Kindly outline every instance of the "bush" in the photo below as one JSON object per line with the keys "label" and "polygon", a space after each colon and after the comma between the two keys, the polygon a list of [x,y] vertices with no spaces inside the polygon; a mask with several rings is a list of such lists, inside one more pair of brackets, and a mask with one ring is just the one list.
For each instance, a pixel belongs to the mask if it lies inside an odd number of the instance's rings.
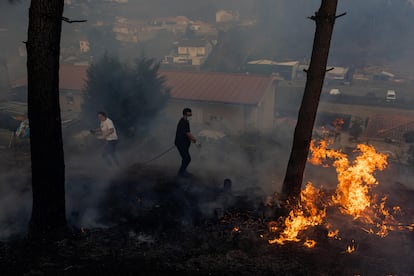
{"label": "bush", "polygon": [[85,90],[86,95],[82,110],[82,116],[84,120],[89,121],[92,119],[96,121],[96,113],[99,111],[105,111],[113,121],[118,132],[126,136],[132,136],[138,131],[143,131],[148,127],[150,122],[165,105],[169,97],[169,88],[165,86],[165,80],[158,75],[159,64],[153,59],[149,59],[144,57],[137,59],[131,64],[124,64],[120,62],[118,58],[110,56],[106,54],[99,60],[90,66],[87,73],[88,77]]}

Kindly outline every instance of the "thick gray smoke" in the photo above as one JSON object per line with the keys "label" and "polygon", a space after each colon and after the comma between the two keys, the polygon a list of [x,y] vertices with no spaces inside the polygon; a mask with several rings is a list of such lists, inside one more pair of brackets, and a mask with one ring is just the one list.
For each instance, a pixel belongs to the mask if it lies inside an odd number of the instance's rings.
{"label": "thick gray smoke", "polygon": [[[113,22],[114,15],[147,21],[159,17],[184,15],[193,20],[201,20],[214,23],[214,13],[219,9],[238,11],[242,19],[253,19],[258,23],[255,27],[236,34],[245,43],[241,56],[245,57],[284,60],[309,60],[314,32],[314,23],[308,19],[319,7],[320,1],[262,0],[215,0],[205,1],[183,0],[178,1],[162,0],[130,0],[129,7],[101,1],[89,1],[83,12],[66,5],[65,15],[73,19],[88,19],[88,24],[64,24],[62,36],[62,48],[77,49],[79,37],[88,36],[92,45],[103,45],[108,48],[97,49],[97,55],[106,50],[116,52],[120,46],[113,38],[106,35],[110,28],[95,33],[93,27],[98,21]],[[152,129],[143,137],[138,137],[136,144],[119,144],[120,168],[108,169],[102,161],[98,141],[90,137],[84,138],[87,148],[82,148],[79,141],[73,142],[74,137],[65,137],[66,183],[68,219],[79,226],[86,227],[102,226],[100,205],[109,188],[122,172],[132,166],[152,159],[173,145],[175,130],[180,114],[173,118],[158,118],[151,123]],[[341,66],[355,66],[386,63],[412,63],[411,46],[414,38],[411,34],[414,27],[413,18],[414,8],[401,0],[381,0],[343,1],[339,0],[338,13],[347,12],[346,16],[339,18],[335,26],[330,59],[331,63]],[[275,132],[259,137],[254,148],[250,147],[248,136],[226,136],[218,140],[202,138],[202,148],[191,147],[192,161],[189,170],[202,179],[211,180],[219,188],[225,178],[232,179],[235,193],[257,188],[252,194],[262,196],[280,190],[290,150],[294,125],[278,126]],[[18,168],[12,170],[2,167],[1,186],[0,238],[24,230],[30,216],[31,194],[27,171],[22,174]],[[25,75],[25,59],[23,42],[27,38],[28,1],[20,1],[12,5],[4,1],[0,1],[0,43],[2,47],[1,57],[7,57],[11,80]],[[174,175],[179,166],[180,159],[177,151],[174,149],[149,164],[163,167]],[[136,57],[139,48],[119,53],[123,58]],[[202,126],[192,125],[195,136],[202,130]],[[110,6],[110,12],[101,8],[105,5]],[[235,46],[230,44],[229,50]]]}

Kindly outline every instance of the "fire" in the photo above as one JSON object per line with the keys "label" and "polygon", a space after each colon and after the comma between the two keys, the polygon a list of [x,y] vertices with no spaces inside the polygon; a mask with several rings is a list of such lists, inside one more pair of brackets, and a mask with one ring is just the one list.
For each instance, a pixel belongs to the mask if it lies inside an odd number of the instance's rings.
{"label": "fire", "polygon": [[373,175],[376,169],[383,170],[387,164],[387,156],[381,153],[377,153],[373,147],[371,146],[361,144],[357,146],[361,154],[357,157],[352,167],[345,156],[333,164],[338,174],[338,184],[335,195],[332,199],[333,202],[341,206],[340,210],[345,214],[351,215],[355,218],[358,218],[366,208],[370,207],[372,203],[372,199],[369,193],[371,186],[379,184]]}
{"label": "fire", "polygon": [[316,241],[312,240],[309,240],[309,239],[305,241],[304,244],[306,247],[310,248],[314,248],[316,244]]}
{"label": "fire", "polygon": [[277,222],[273,221],[270,221],[268,224],[268,228],[269,232],[272,232],[273,233],[277,231],[278,229],[278,227]]}
{"label": "fire", "polygon": [[354,241],[353,239],[351,244],[347,246],[346,253],[352,254],[351,253],[355,252],[356,248],[354,243],[356,242]]}
{"label": "fire", "polygon": [[339,229],[337,229],[333,231],[329,231],[328,234],[328,238],[333,239],[341,239],[339,236]]}
{"label": "fire", "polygon": [[284,220],[285,227],[283,231],[278,238],[269,241],[270,245],[276,243],[282,245],[288,241],[292,241],[299,242],[298,234],[302,231],[307,229],[308,227],[322,224],[323,221],[326,216],[326,212],[325,208],[319,209],[318,202],[320,191],[314,187],[309,182],[305,189],[301,193],[301,203],[298,207],[291,210],[288,217]]}
{"label": "fire", "polygon": [[[372,193],[372,188],[379,184],[373,174],[378,170],[381,171],[387,166],[387,155],[377,152],[373,146],[361,144],[357,145],[357,151],[359,154],[351,164],[347,155],[340,151],[332,149],[327,149],[327,141],[321,141],[317,147],[313,141],[310,148],[312,155],[309,161],[314,164],[322,164],[328,158],[334,160],[332,164],[335,168],[337,173],[338,183],[336,190],[329,203],[332,206],[338,206],[340,212],[347,215],[351,215],[354,219],[358,219],[364,222],[375,226],[377,231],[370,229],[369,232],[375,232],[378,236],[383,237],[387,236],[391,227],[387,225],[394,225],[397,223],[392,215],[385,205],[386,201],[386,197],[382,198],[378,204],[377,200],[377,196]],[[398,206],[393,208],[395,213],[401,209]]]}
{"label": "fire", "polygon": [[[377,152],[372,145],[358,144],[355,152],[359,155],[351,162],[346,154],[339,150],[329,149],[327,141],[321,141],[317,144],[312,140],[310,147],[311,154],[308,161],[316,165],[333,166],[337,173],[338,184],[333,195],[329,199],[309,182],[300,195],[300,200],[297,205],[293,207],[288,216],[284,219],[282,227],[277,227],[276,223],[269,224],[269,230],[274,233],[279,230],[279,237],[269,240],[270,244],[278,244],[282,245],[289,241],[294,242],[302,241],[299,234],[310,227],[324,224],[329,229],[329,225],[326,216],[326,207],[336,207],[342,214],[350,216],[354,219],[368,225],[362,229],[368,233],[373,233],[381,237],[387,236],[390,230],[413,229],[413,224],[407,225],[400,225],[393,216],[401,211],[399,205],[387,210],[386,204],[387,196],[379,198],[372,190],[379,183],[374,176],[374,172],[384,170],[387,165],[387,155]],[[338,230],[328,231],[328,238],[341,240]],[[305,240],[304,245],[308,247],[314,247],[317,241]],[[352,244],[348,246],[346,252],[351,253],[355,251],[354,240]]]}
{"label": "fire", "polygon": [[240,230],[240,228],[238,227],[234,227],[232,230],[232,232],[239,232]]}

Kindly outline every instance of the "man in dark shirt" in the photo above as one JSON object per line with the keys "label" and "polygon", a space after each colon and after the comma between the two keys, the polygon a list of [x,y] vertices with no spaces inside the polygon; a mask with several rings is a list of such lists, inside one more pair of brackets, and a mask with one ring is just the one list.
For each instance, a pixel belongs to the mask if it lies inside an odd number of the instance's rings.
{"label": "man in dark shirt", "polygon": [[182,117],[179,121],[177,127],[175,139],[175,145],[177,148],[182,159],[181,167],[178,172],[178,176],[188,177],[189,173],[186,170],[188,166],[191,161],[191,158],[189,153],[189,149],[191,142],[196,143],[197,141],[191,133],[190,129],[189,120],[192,115],[192,112],[190,108],[185,108],[182,113],[184,113]]}

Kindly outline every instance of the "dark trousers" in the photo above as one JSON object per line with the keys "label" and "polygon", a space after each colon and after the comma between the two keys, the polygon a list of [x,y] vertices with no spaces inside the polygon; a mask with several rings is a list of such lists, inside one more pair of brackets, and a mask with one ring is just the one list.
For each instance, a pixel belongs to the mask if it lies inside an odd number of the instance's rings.
{"label": "dark trousers", "polygon": [[177,148],[179,152],[182,159],[181,166],[178,173],[181,175],[185,174],[186,172],[186,170],[191,161],[191,157],[189,153],[189,146],[177,146]]}
{"label": "dark trousers", "polygon": [[107,164],[111,166],[114,162],[115,165],[120,165],[116,156],[116,152],[117,140],[109,140],[108,142],[107,140],[102,153],[102,156],[104,160],[105,160]]}

